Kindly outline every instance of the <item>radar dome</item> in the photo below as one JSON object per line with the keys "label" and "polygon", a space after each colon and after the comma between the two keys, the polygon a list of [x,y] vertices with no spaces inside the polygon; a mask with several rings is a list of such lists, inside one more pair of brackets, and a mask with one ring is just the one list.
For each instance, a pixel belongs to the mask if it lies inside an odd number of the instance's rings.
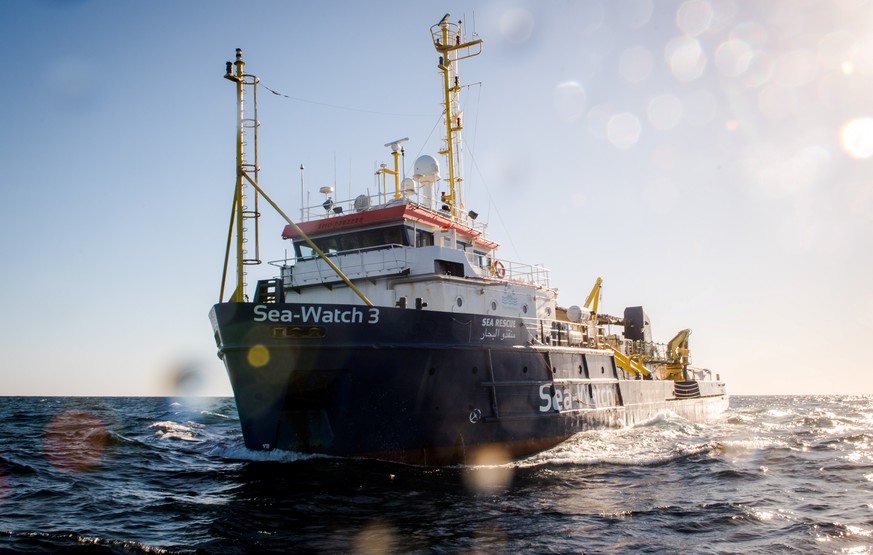
{"label": "radar dome", "polygon": [[435,158],[429,155],[423,155],[415,160],[413,171],[413,179],[416,181],[428,183],[433,183],[440,180],[439,169],[439,163]]}

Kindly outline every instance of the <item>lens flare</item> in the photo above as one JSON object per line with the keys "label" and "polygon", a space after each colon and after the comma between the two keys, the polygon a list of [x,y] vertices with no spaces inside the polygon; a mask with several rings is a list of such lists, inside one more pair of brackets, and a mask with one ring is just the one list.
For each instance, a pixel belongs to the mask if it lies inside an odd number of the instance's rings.
{"label": "lens flare", "polygon": [[665,48],[665,56],[674,77],[681,82],[692,82],[702,76],[706,68],[707,58],[698,40],[684,35],[672,39]]}
{"label": "lens flare", "polygon": [[108,440],[109,435],[102,422],[97,416],[85,411],[66,411],[55,416],[45,429],[43,445],[45,455],[51,464],[61,469],[74,472],[84,472],[99,466]]}
{"label": "lens flare", "polygon": [[630,148],[638,142],[642,131],[642,126],[640,121],[635,115],[625,112],[616,115],[609,119],[607,126],[607,138],[613,145],[619,148],[626,149]]}
{"label": "lens flare", "polygon": [[356,553],[372,555],[378,555],[396,552],[398,548],[396,536],[396,529],[388,523],[378,520],[369,523],[361,529],[354,538],[352,552]]}
{"label": "lens flare", "polygon": [[852,157],[858,159],[866,159],[873,156],[873,118],[869,117],[850,120],[842,127],[840,135],[841,139],[841,144],[845,151]]}
{"label": "lens flare", "polygon": [[250,348],[247,356],[249,364],[254,367],[263,367],[270,361],[270,353],[267,347],[261,344],[257,344]]}
{"label": "lens flare", "polygon": [[737,77],[745,73],[749,68],[754,55],[752,48],[745,41],[737,39],[731,39],[720,44],[717,48],[714,55],[714,62],[715,66],[721,74],[727,77]]}
{"label": "lens flare", "polygon": [[511,459],[509,453],[502,447],[496,445],[479,448],[472,457],[472,466],[466,468],[463,477],[464,482],[471,491],[481,493],[494,493],[504,491],[509,487],[514,476],[514,468],[509,464]]}
{"label": "lens flare", "polygon": [[708,30],[712,23],[714,15],[713,9],[709,2],[705,0],[686,0],[677,11],[676,18],[677,27],[686,34],[692,36],[699,36]]}
{"label": "lens flare", "polygon": [[860,44],[855,35],[844,29],[831,32],[819,39],[817,48],[818,62],[822,67],[832,70],[838,70],[845,73],[845,69],[847,65],[854,66],[854,61],[860,50]]}
{"label": "lens flare", "polygon": [[647,107],[647,118],[650,124],[655,128],[662,131],[668,131],[676,127],[682,119],[684,108],[682,101],[670,94],[663,94],[655,97],[650,100]]}

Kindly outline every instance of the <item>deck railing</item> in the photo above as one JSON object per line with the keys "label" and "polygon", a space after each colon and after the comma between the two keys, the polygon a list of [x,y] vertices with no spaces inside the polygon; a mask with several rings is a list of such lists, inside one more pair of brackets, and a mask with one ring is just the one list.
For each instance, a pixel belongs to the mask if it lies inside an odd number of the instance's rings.
{"label": "deck railing", "polygon": [[465,255],[472,266],[478,270],[483,277],[487,277],[531,284],[549,288],[549,278],[550,270],[541,265],[534,265],[504,260],[500,260],[488,265],[486,256],[472,252],[465,252]]}
{"label": "deck railing", "polygon": [[[392,244],[338,252],[326,253],[342,271],[350,278],[377,276],[395,273],[407,268],[409,264],[407,257],[408,248],[397,244]],[[280,268],[284,286],[291,287],[315,283],[337,282],[339,278],[325,261],[315,256],[302,259],[285,259],[268,262]],[[300,265],[301,260],[308,262],[304,266]]]}

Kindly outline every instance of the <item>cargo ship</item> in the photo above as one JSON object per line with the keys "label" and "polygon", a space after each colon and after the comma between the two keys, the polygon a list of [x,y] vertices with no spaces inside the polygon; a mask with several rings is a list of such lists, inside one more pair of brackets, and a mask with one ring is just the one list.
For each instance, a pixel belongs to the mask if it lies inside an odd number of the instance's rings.
{"label": "cargo ship", "polygon": [[[482,460],[517,460],[547,450],[582,431],[634,425],[668,411],[695,422],[713,419],[729,407],[725,384],[709,370],[690,365],[689,330],[682,330],[666,343],[653,342],[649,317],[641,306],[626,307],[621,317],[600,313],[601,278],[597,278],[583,305],[562,306],[546,267],[501,259],[498,243],[488,238],[476,212],[465,207],[460,169],[463,121],[459,107],[460,80],[457,63],[482,53],[483,41],[477,35],[467,38],[462,22],[451,22],[448,15],[430,29],[440,77],[444,141],[439,157],[424,155],[414,161],[410,178],[401,164],[406,138],[387,143],[394,162],[378,169],[378,194],[335,201],[333,187],[321,187],[322,202],[306,207],[302,181],[299,224],[291,219],[258,183],[256,96],[260,79],[246,71],[241,49],[223,77],[235,84],[237,93],[236,180],[219,301],[209,313],[219,354],[225,365],[235,398],[246,448],[261,451],[281,450],[346,457],[360,457],[423,465],[473,464]],[[258,220],[267,203],[288,222],[281,234],[294,254],[270,263],[276,270],[248,290],[249,267],[260,263]],[[235,271],[237,284],[225,299],[225,290]]]}

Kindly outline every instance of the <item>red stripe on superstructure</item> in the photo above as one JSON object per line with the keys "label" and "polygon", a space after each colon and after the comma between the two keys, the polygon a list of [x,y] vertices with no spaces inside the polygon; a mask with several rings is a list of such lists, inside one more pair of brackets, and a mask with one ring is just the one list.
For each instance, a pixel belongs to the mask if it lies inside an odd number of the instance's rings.
{"label": "red stripe on superstructure", "polygon": [[[425,209],[412,205],[404,204],[360,212],[346,215],[313,220],[299,224],[300,229],[307,235],[311,237],[316,237],[354,230],[362,228],[371,227],[375,224],[396,222],[413,221],[429,224],[444,229],[454,229],[458,234],[468,238],[473,242],[488,249],[498,249],[499,244],[483,237],[482,232]],[[282,234],[283,239],[296,239],[300,238],[295,229],[290,225],[286,225]]]}
{"label": "red stripe on superstructure", "polygon": [[[301,223],[298,227],[307,235],[314,237],[364,227],[368,227],[376,223],[393,221],[402,221],[405,209],[404,205],[395,206],[355,213],[341,216],[325,218]],[[292,225],[286,225],[282,234],[283,239],[293,239],[299,237]]]}

